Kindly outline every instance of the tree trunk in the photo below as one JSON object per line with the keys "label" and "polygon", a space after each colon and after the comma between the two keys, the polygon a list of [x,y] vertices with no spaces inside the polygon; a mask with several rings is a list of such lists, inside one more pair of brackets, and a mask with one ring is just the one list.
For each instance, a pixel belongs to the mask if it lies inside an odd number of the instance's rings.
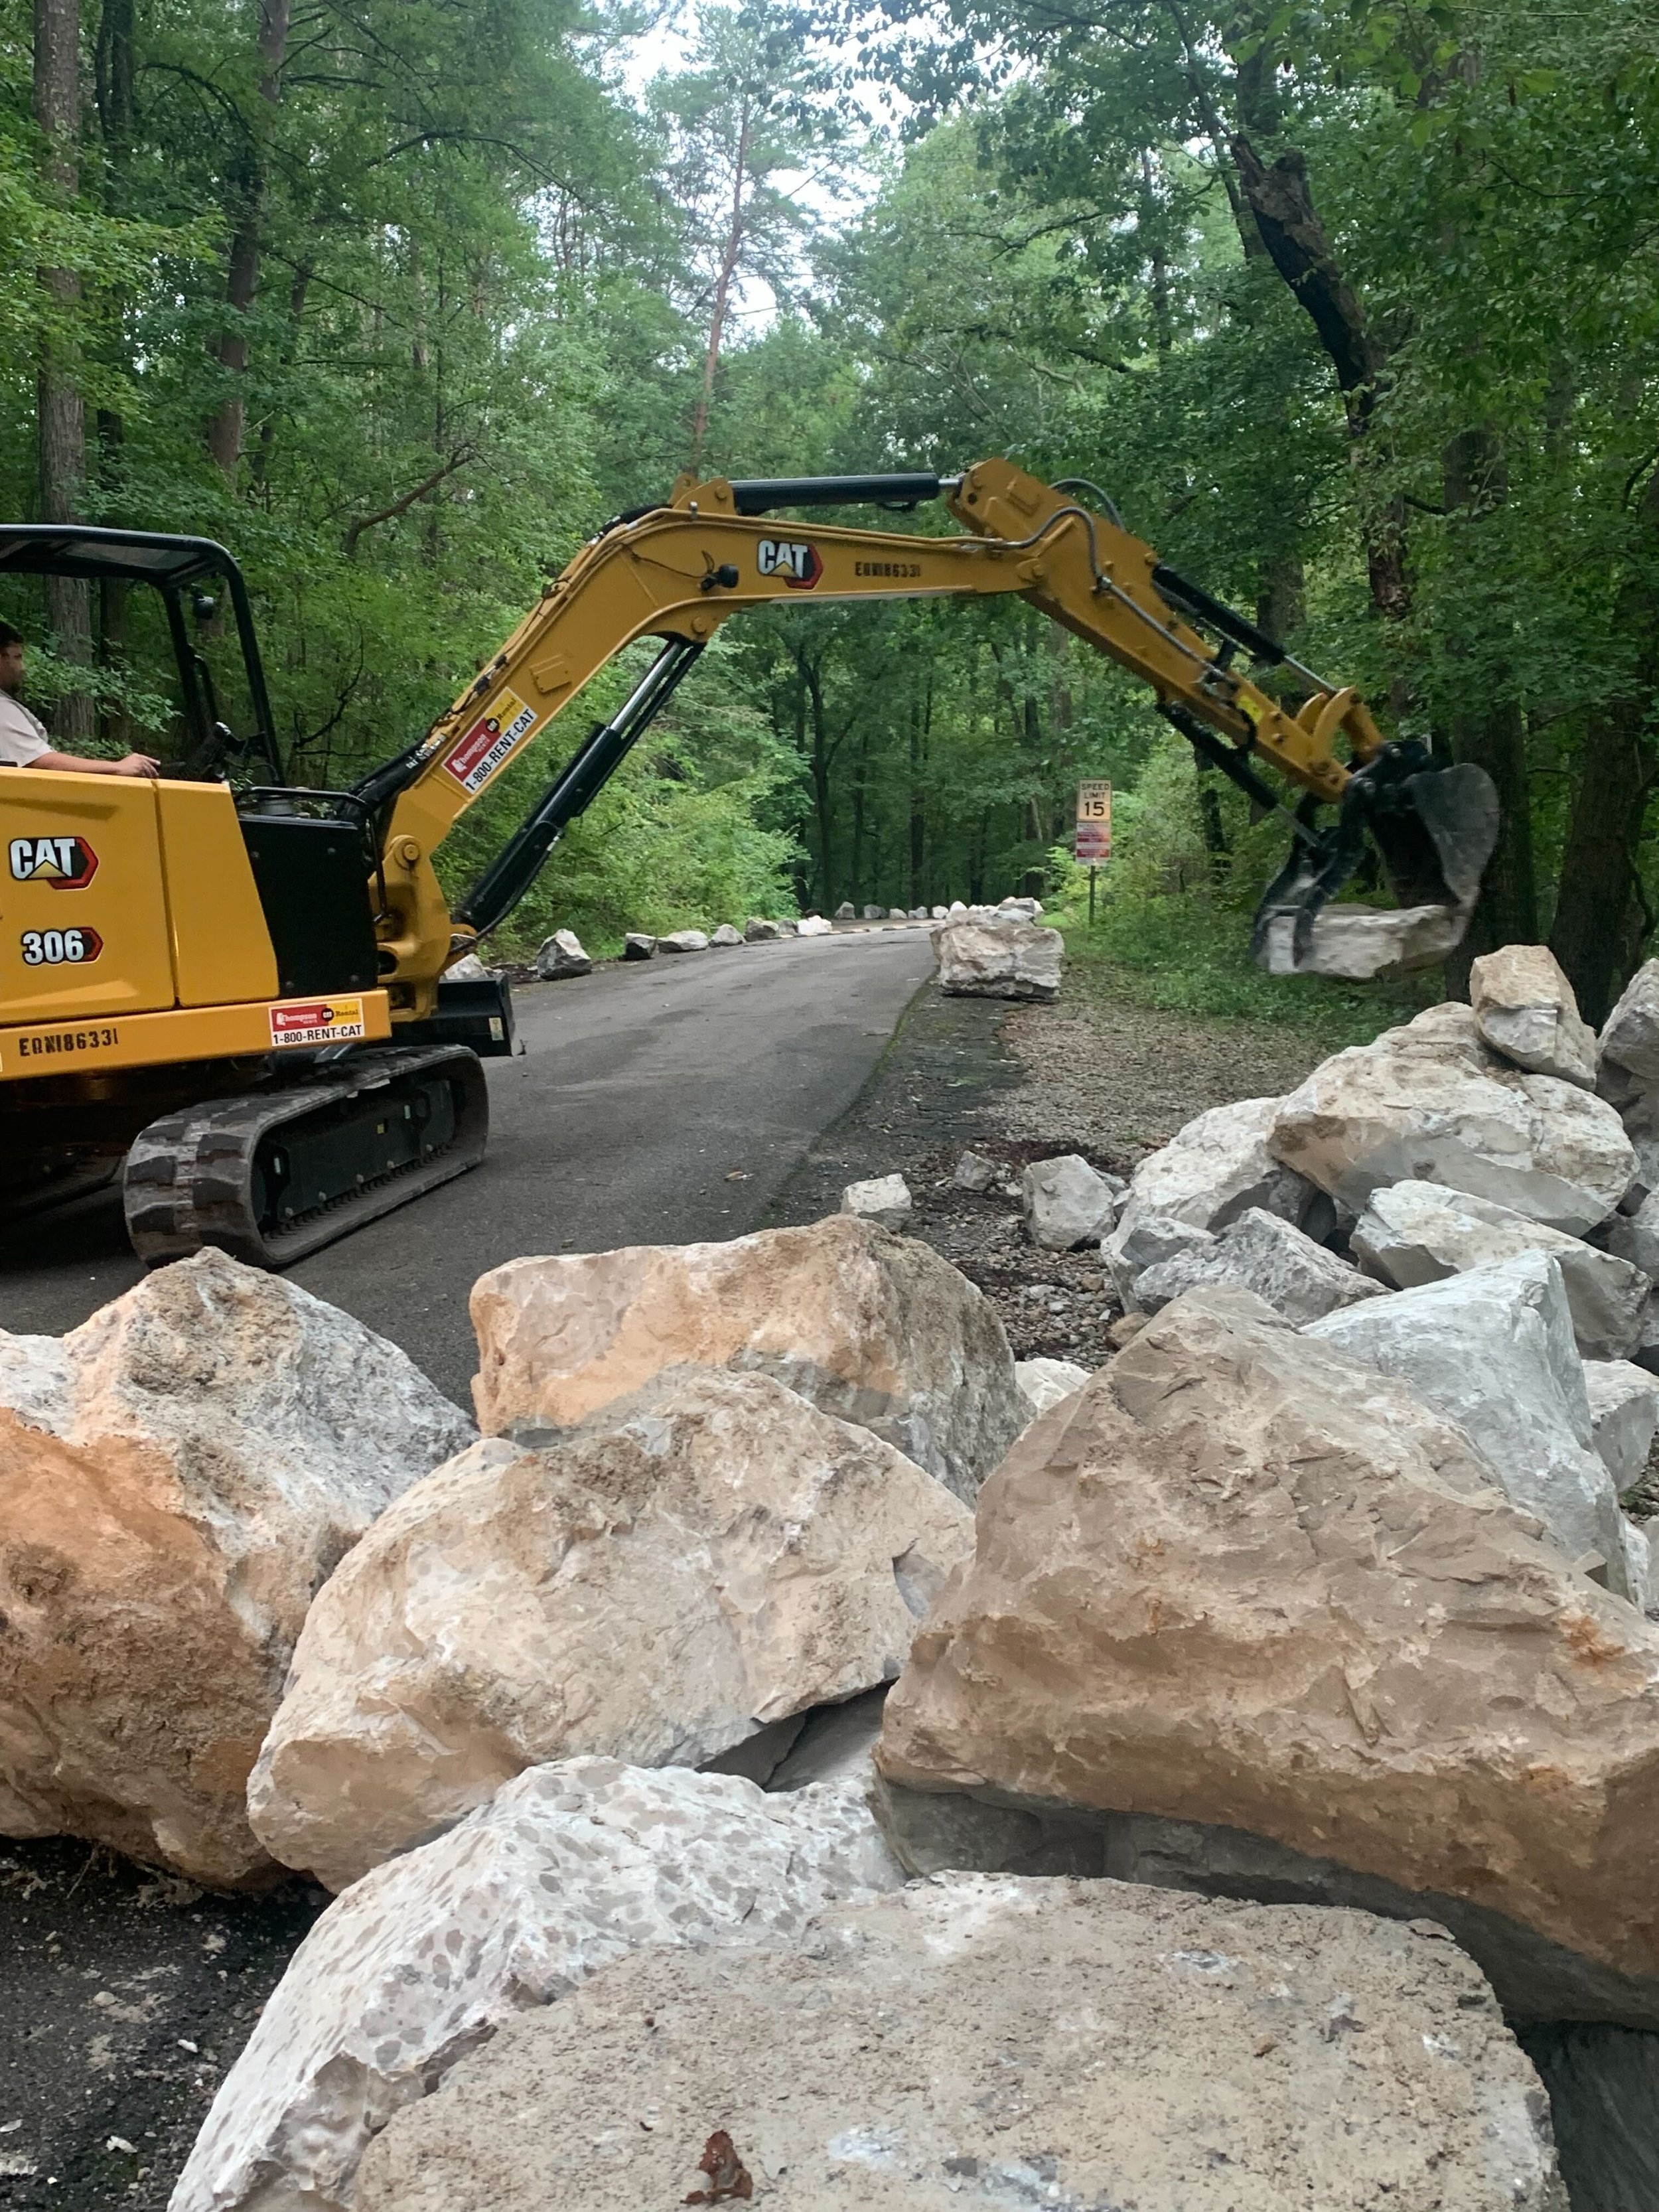
{"label": "tree trunk", "polygon": [[[80,278],[70,269],[45,268],[39,278],[52,301],[54,325],[43,344],[38,377],[38,465],[40,517],[48,523],[84,520],[85,440],[84,406],[76,373],[73,330],[81,301]],[[78,0],[34,0],[33,110],[46,144],[45,179],[54,197],[66,203],[76,196],[79,186],[80,73]],[[47,579],[46,604],[56,650],[64,660],[84,665],[91,660],[90,588],[83,580]],[[68,743],[83,739],[92,733],[92,702],[85,691],[68,691],[58,701],[52,719],[55,735]]]}
{"label": "tree trunk", "polygon": [[1633,647],[1626,682],[1590,719],[1583,738],[1580,776],[1566,831],[1556,908],[1549,943],[1575,988],[1584,1018],[1599,1026],[1626,978],[1625,968],[1632,953],[1625,924],[1634,893],[1636,858],[1651,786],[1659,767],[1643,732],[1659,695],[1659,471],[1650,476],[1637,514],[1634,538],[1613,602],[1613,645],[1628,640]]}
{"label": "tree trunk", "polygon": [[750,137],[750,106],[746,94],[739,111],[739,133],[735,158],[731,212],[716,281],[702,380],[692,431],[691,466],[699,467],[706,437],[731,291],[743,252],[746,224],[744,195]]}
{"label": "tree trunk", "polygon": [[[244,441],[246,404],[243,385],[250,358],[246,322],[257,300],[266,188],[262,129],[249,118],[244,155],[234,179],[234,222],[227,280],[227,301],[232,317],[215,342],[214,354],[231,380],[229,388],[207,426],[209,452],[233,490],[235,486]],[[291,0],[261,0],[258,47],[263,66],[258,88],[260,100],[271,110],[280,103]]]}
{"label": "tree trunk", "polygon": [[830,757],[820,674],[804,653],[797,649],[797,661],[809,703],[811,741],[810,761],[819,847],[820,897],[823,909],[831,909],[835,902],[833,895],[832,832],[833,808],[830,777]]}

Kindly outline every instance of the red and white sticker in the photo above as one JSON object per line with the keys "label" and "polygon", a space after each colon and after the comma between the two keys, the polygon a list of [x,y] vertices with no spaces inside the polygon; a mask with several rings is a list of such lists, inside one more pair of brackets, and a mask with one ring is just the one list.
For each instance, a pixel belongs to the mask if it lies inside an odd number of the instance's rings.
{"label": "red and white sticker", "polygon": [[270,1040],[274,1048],[325,1046],[365,1036],[366,1031],[362,999],[356,997],[286,1002],[269,1006]]}
{"label": "red and white sticker", "polygon": [[468,794],[476,794],[532,731],[539,718],[538,710],[526,703],[509,690],[499,693],[489,713],[480,717],[456,744],[443,764],[447,770]]}

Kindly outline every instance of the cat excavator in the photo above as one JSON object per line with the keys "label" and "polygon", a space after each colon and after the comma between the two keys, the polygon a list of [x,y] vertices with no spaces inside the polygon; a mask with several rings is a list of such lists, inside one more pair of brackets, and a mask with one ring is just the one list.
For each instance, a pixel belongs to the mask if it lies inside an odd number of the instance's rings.
{"label": "cat excavator", "polygon": [[[728,618],[779,602],[1017,595],[1152,686],[1159,709],[1211,767],[1288,821],[1292,850],[1255,917],[1256,955],[1273,971],[1362,974],[1441,958],[1461,938],[1498,832],[1496,793],[1478,767],[1438,765],[1418,741],[1385,738],[1355,690],[1328,683],[1127,532],[1109,498],[1081,478],[1045,483],[994,458],[951,478],[926,474],[677,483],[667,501],[622,515],[586,544],[447,710],[414,743],[346,791],[307,789],[285,776],[246,587],[233,556],[206,539],[63,524],[0,526],[0,574],[67,577],[159,592],[176,678],[179,755],[157,781],[0,769],[0,1220],[59,1203],[120,1176],[130,1241],[152,1266],[212,1244],[258,1266],[280,1267],[476,1164],[489,1120],[482,1059],[513,1050],[511,995],[495,979],[448,974],[514,910],[566,827],[590,804]],[[454,823],[617,653],[647,636],[661,648],[618,712],[585,737],[495,859],[452,908],[433,863]],[[862,506],[902,512],[941,497],[961,529],[938,536],[804,519]],[[1331,904],[1365,854],[1371,838],[1399,908]],[[224,641],[228,594],[244,728],[232,728],[199,629]],[[1260,771],[1267,764],[1300,793],[1291,807]],[[1271,693],[1247,669],[1279,672]]]}

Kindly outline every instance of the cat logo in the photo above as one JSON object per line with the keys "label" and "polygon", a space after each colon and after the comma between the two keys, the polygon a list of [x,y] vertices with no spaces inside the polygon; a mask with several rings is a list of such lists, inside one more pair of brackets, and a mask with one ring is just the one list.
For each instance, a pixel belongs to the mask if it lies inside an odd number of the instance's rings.
{"label": "cat logo", "polygon": [[49,836],[11,839],[9,848],[10,874],[16,881],[48,883],[58,890],[83,890],[91,881],[99,866],[96,854],[84,839],[75,836]]}
{"label": "cat logo", "polygon": [[815,586],[823,574],[823,563],[816,548],[808,543],[762,539],[757,543],[757,567],[763,577],[780,576],[787,588],[809,589]]}

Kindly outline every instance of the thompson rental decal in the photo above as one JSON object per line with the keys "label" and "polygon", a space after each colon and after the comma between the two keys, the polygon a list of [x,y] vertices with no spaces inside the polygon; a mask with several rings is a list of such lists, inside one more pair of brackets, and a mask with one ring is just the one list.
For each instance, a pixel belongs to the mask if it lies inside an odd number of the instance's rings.
{"label": "thompson rental decal", "polygon": [[762,577],[780,577],[787,588],[809,589],[814,586],[823,574],[823,563],[816,548],[809,543],[761,538],[757,546],[757,564]]}
{"label": "thompson rental decal", "polygon": [[271,1044],[275,1048],[323,1046],[364,1037],[366,1031],[362,998],[353,997],[325,1000],[293,1001],[271,1006],[269,1010]]}
{"label": "thompson rental decal", "polygon": [[458,742],[444,763],[444,768],[469,794],[475,794],[532,731],[538,720],[538,709],[526,704],[510,690],[501,692],[488,714],[479,717]]}
{"label": "thompson rental decal", "polygon": [[59,890],[73,890],[85,888],[91,881],[99,866],[96,853],[83,838],[73,835],[19,837],[9,842],[9,872],[13,878],[21,882],[45,882]]}

